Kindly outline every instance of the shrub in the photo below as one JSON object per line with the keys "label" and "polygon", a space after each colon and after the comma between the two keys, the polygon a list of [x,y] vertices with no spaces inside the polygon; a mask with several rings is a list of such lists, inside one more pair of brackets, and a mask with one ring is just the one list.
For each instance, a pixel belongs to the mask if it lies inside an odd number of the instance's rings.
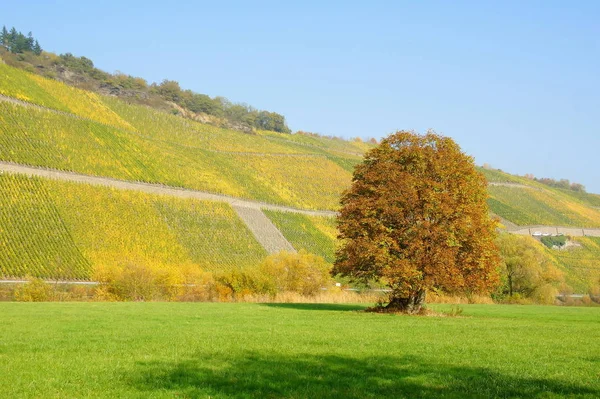
{"label": "shrub", "polygon": [[250,296],[257,295],[265,295],[274,296],[277,291],[273,281],[266,276],[262,275],[256,268],[249,268],[245,270],[233,270],[219,274],[215,279],[217,283],[217,291],[219,296],[219,300],[223,301],[232,300],[242,300]]}
{"label": "shrub", "polygon": [[322,287],[330,286],[332,282],[330,272],[332,266],[324,261],[324,259],[316,255],[310,254],[302,250],[298,253],[291,253],[283,251],[277,254],[268,256],[265,260],[259,267],[260,272],[271,280],[279,292],[284,292],[288,291],[310,296],[318,293]]}
{"label": "shrub", "polygon": [[113,265],[114,266],[97,267],[94,273],[94,279],[102,284],[95,290],[95,298],[99,300],[127,300],[138,301],[161,300],[176,300],[185,295],[204,298],[209,295],[200,295],[201,288],[190,289],[198,285],[204,288],[205,275],[196,267],[196,275],[190,275],[186,269],[169,268],[161,265],[152,265],[129,263],[123,266]]}
{"label": "shrub", "polygon": [[550,284],[545,284],[535,289],[530,298],[535,302],[541,304],[551,304],[555,303],[558,292],[558,289]]}
{"label": "shrub", "polygon": [[42,279],[36,278],[30,278],[27,283],[19,285],[14,292],[14,298],[16,301],[29,302],[39,302],[52,301],[54,298],[53,287]]}

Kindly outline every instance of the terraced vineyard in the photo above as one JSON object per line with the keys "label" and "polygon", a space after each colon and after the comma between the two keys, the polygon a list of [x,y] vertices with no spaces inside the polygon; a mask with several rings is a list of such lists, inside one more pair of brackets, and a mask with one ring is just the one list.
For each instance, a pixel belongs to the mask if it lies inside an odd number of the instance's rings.
{"label": "terraced vineyard", "polygon": [[565,273],[567,283],[571,286],[578,292],[585,292],[586,288],[591,285],[596,285],[600,280],[600,238],[596,237],[578,237],[572,239],[577,246],[564,250],[549,249],[545,247],[545,250],[555,262]]}
{"label": "terraced vineyard", "polygon": [[129,129],[134,129],[116,114],[103,104],[99,97],[94,93],[74,88],[53,80],[44,78],[38,75],[27,73],[0,63],[0,74],[3,78],[0,82],[0,94],[60,111],[68,112],[81,117],[122,128]]}
{"label": "terraced vineyard", "polygon": [[[248,134],[207,125],[166,113],[77,89],[0,64],[0,94],[40,106],[29,106],[0,100],[0,160],[39,167],[132,181],[156,183],[305,209],[336,210],[341,192],[350,184],[352,171],[371,144],[299,134],[292,135],[265,131]],[[30,275],[66,279],[88,279],[96,264],[148,263],[160,267],[192,267],[213,270],[256,264],[266,254],[228,205],[174,199],[3,174],[0,180],[3,189],[0,195],[0,274],[6,277]],[[491,184],[489,204],[492,212],[517,225],[551,225],[593,228],[600,227],[600,196],[553,188],[496,170],[480,168]],[[334,258],[336,232],[333,219],[273,211],[264,212],[293,246],[322,256],[331,263]],[[581,238],[582,249],[569,258],[563,252],[554,254],[556,262],[565,269],[573,270],[573,282],[579,286],[595,272],[597,259],[594,239]],[[206,239],[208,231],[214,240]]]}
{"label": "terraced vineyard", "polygon": [[[251,152],[217,152],[206,146],[206,136],[198,134],[195,147],[188,131],[183,129],[175,131],[187,136],[180,142],[163,138],[159,130],[167,123],[177,124],[157,113],[157,123],[148,136],[113,127],[108,125],[33,108],[25,107],[6,102],[0,102],[0,160],[128,180],[149,182],[196,189],[238,197],[310,209],[336,209],[340,192],[350,183],[351,173],[321,154],[303,154],[283,156],[279,145],[263,140],[262,154],[256,151],[261,148],[255,146]],[[247,140],[247,134],[222,131],[213,136],[223,149],[227,141],[234,142],[234,134]]]}
{"label": "terraced vineyard", "polygon": [[262,260],[266,253],[227,204],[204,201],[186,200],[74,183],[68,183],[0,173],[0,278],[23,277],[27,275],[45,278],[74,279],[89,279],[96,267],[122,267],[139,264],[162,269],[177,268],[194,268],[209,271],[253,266]]}
{"label": "terraced vineyard", "polygon": [[522,187],[490,186],[488,190],[491,197],[488,201],[492,212],[518,225],[544,225],[565,226],[586,227],[595,228],[600,227],[600,210],[592,208],[578,199],[556,190],[533,187]]}
{"label": "terraced vineyard", "polygon": [[322,257],[327,261],[333,263],[335,256],[335,245],[337,232],[334,218],[304,215],[286,212],[272,211],[265,210],[264,212],[292,245],[298,250],[302,249],[310,253],[316,254]]}
{"label": "terraced vineyard", "polygon": [[0,278],[32,276],[68,279],[88,279],[90,274],[90,263],[80,252],[63,220],[46,186],[41,180],[15,175],[0,174]]}

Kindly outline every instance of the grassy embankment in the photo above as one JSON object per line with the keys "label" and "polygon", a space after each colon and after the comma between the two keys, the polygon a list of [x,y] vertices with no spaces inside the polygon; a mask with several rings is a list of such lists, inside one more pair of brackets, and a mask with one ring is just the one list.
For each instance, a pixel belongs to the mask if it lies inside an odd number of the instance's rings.
{"label": "grassy embankment", "polygon": [[[0,396],[9,398],[68,397],[151,397],[264,398],[268,397],[331,398],[425,397],[430,398],[502,397],[593,398],[600,396],[599,354],[600,350],[599,316],[598,308],[566,308],[531,306],[464,305],[463,317],[406,317],[354,312],[361,306],[343,305],[292,305],[156,303],[34,304],[0,303],[0,361]],[[438,304],[435,309],[449,309]]]}

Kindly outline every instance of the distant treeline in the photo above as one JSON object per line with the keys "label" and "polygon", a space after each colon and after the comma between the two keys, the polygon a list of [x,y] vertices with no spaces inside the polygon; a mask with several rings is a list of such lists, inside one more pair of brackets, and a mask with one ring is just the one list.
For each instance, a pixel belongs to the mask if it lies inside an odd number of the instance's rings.
{"label": "distant treeline", "polygon": [[[286,124],[285,117],[279,113],[256,109],[244,103],[233,103],[226,98],[219,96],[212,98],[208,95],[182,89],[177,81],[164,79],[161,83],[148,84],[147,80],[118,72],[113,74],[105,72],[95,67],[93,61],[83,56],[77,57],[70,53],[57,55],[47,52],[43,53],[38,41],[30,34],[25,36],[14,28],[9,31],[4,27],[0,41],[9,52],[17,55],[12,57],[5,52],[3,57],[8,64],[48,77],[60,80],[66,83],[90,90],[126,98],[132,101],[137,101],[159,109],[169,109],[186,117],[196,118],[200,115],[209,115],[204,120],[209,123],[224,125],[228,127],[248,132],[254,129],[268,130],[285,133],[292,133]],[[180,109],[168,105],[168,103],[175,103]]]}
{"label": "distant treeline", "polygon": [[14,26],[9,32],[5,26],[3,26],[0,36],[0,44],[13,53],[22,53],[26,51],[32,52],[37,55],[42,54],[42,49],[37,39],[34,38],[31,31],[26,37],[23,33],[17,31]]}
{"label": "distant treeline", "polygon": [[540,183],[553,187],[570,190],[578,192],[586,192],[585,186],[579,183],[571,182],[567,179],[562,179],[558,180],[550,178],[537,178],[530,174],[529,174],[524,176],[526,177]]}
{"label": "distant treeline", "polygon": [[579,183],[571,182],[567,179],[563,179],[557,180],[550,178],[534,178],[535,181],[554,187],[580,192],[586,192],[584,185]]}

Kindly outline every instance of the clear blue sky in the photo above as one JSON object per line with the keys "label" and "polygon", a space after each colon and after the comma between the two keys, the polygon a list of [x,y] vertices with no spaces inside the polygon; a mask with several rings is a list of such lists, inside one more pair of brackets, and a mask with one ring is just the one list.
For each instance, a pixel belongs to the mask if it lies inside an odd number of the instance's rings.
{"label": "clear blue sky", "polygon": [[97,67],[109,72],[119,71],[159,82],[166,78],[179,81],[182,87],[285,114],[290,128],[346,137],[381,137],[400,129],[412,129],[422,132],[429,128],[455,139],[480,165],[485,163],[515,174],[532,173],[539,177],[567,178],[585,185],[590,192],[600,193],[600,129],[600,1],[300,1],[295,4],[285,1],[173,1],[93,1],[51,1],[5,2],[0,9],[0,22],[24,32],[32,31],[44,49],[59,53],[69,52],[92,59]]}

